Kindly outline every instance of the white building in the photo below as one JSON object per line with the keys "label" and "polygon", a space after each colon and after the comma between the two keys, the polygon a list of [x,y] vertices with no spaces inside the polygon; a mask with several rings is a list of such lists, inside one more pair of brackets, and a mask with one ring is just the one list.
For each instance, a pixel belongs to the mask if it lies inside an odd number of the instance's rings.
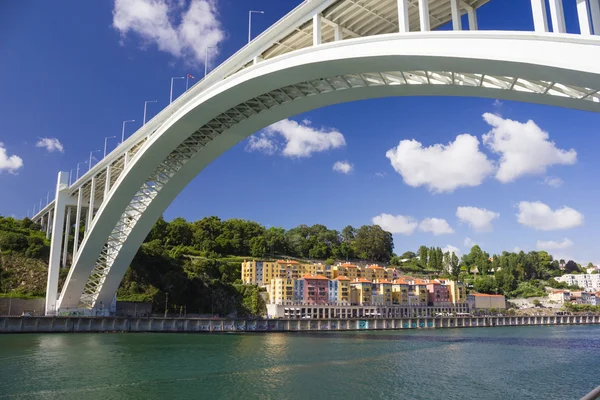
{"label": "white building", "polygon": [[549,294],[549,300],[554,302],[558,304],[564,304],[570,301],[571,297],[571,293],[569,291],[561,290],[557,290]]}
{"label": "white building", "polygon": [[554,278],[556,280],[560,282],[564,282],[570,285],[574,285],[578,286],[582,288],[588,292],[595,292],[600,290],[600,274],[567,274],[560,277]]}

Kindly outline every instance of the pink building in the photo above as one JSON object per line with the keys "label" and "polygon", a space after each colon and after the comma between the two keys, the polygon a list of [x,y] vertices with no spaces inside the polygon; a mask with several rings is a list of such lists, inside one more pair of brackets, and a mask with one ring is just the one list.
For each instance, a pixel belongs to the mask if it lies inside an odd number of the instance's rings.
{"label": "pink building", "polygon": [[328,290],[329,280],[325,276],[319,275],[306,275],[303,277],[304,281],[304,303],[308,305],[327,305],[329,301],[329,297]]}
{"label": "pink building", "polygon": [[449,287],[444,285],[437,281],[431,281],[427,283],[428,301],[429,305],[434,306],[451,306],[452,302]]}

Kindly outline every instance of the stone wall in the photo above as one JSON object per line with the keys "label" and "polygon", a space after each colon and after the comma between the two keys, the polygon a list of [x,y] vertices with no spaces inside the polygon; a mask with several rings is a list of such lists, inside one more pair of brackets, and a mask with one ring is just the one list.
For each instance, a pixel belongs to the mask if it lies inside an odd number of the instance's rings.
{"label": "stone wall", "polygon": [[147,317],[151,316],[152,312],[152,302],[121,302],[117,301],[116,306],[116,317]]}
{"label": "stone wall", "polygon": [[45,299],[29,299],[7,298],[0,298],[0,315],[7,316],[21,316],[24,312],[28,313],[32,316],[43,316],[45,308]]}
{"label": "stone wall", "polygon": [[600,315],[550,316],[447,317],[348,319],[291,320],[279,319],[259,320],[167,318],[130,318],[94,317],[0,317],[0,333],[48,333],[85,332],[240,332],[248,331],[261,332],[324,331],[425,329],[492,327],[600,324]]}

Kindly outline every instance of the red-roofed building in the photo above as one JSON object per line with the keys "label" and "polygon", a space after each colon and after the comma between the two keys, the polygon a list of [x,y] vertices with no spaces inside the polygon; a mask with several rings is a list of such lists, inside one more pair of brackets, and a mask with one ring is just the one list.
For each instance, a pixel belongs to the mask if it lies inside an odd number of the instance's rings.
{"label": "red-roofed building", "polygon": [[306,275],[302,278],[304,281],[304,300],[305,304],[312,305],[325,305],[329,303],[329,295],[328,291],[329,281],[325,276],[319,275]]}
{"label": "red-roofed building", "polygon": [[452,301],[450,293],[449,286],[443,285],[438,281],[434,280],[427,283],[426,287],[428,292],[428,303],[433,306],[440,307],[452,306]]}
{"label": "red-roofed building", "polygon": [[501,295],[489,294],[484,294],[476,293],[467,295],[467,304],[469,304],[469,308],[474,310],[481,309],[490,310],[488,309],[494,308],[498,310],[506,309],[506,301],[505,296]]}

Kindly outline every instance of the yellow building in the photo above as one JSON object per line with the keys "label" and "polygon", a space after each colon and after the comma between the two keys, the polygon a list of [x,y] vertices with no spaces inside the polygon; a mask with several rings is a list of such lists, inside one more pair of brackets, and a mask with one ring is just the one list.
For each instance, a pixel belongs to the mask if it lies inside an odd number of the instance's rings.
{"label": "yellow building", "polygon": [[392,288],[392,300],[394,304],[403,305],[408,305],[409,301],[408,296],[409,283],[401,279],[397,279],[393,281]]}
{"label": "yellow building", "polygon": [[451,298],[452,303],[457,304],[464,304],[466,301],[466,289],[465,285],[461,282],[457,282],[453,280],[447,279],[440,279],[439,281],[443,284],[448,286]]}
{"label": "yellow building", "polygon": [[269,302],[272,304],[286,305],[293,304],[294,300],[294,287],[295,279],[292,279],[276,277],[271,282],[269,285]]}
{"label": "yellow building", "polygon": [[387,279],[386,276],[386,272],[384,268],[377,265],[370,265],[363,269],[362,270],[362,278],[369,279],[367,280],[373,281]]}
{"label": "yellow building", "polygon": [[275,271],[275,278],[277,277],[293,279],[298,279],[305,275],[304,270],[305,266],[296,261],[290,260],[278,260],[276,264],[277,264],[277,271]]}
{"label": "yellow building", "polygon": [[331,270],[327,270],[325,265],[324,265],[320,263],[312,263],[314,264],[310,264],[300,265],[303,269],[303,274],[299,276],[310,275],[322,275],[328,278],[328,279],[332,279],[331,277],[332,275]]}
{"label": "yellow building", "polygon": [[243,261],[241,268],[242,281],[246,284],[252,284],[262,286],[268,285],[272,279],[278,276],[279,267],[275,262],[252,261]]}
{"label": "yellow building", "polygon": [[345,276],[339,276],[334,279],[338,281],[338,292],[337,303],[343,305],[350,304],[350,284],[351,280]]}
{"label": "yellow building", "polygon": [[371,305],[372,301],[372,286],[373,286],[372,282],[364,278],[358,278],[350,283],[350,286],[354,289],[355,295],[355,304],[364,305]]}
{"label": "yellow building", "polygon": [[415,279],[413,283],[414,285],[414,293],[418,298],[418,305],[421,306],[427,306],[428,302],[428,297],[427,282],[423,280],[419,279]]}
{"label": "yellow building", "polygon": [[385,305],[391,305],[393,300],[392,292],[392,288],[393,284],[392,282],[385,279],[378,279],[374,284],[377,293],[383,297],[383,301]]}
{"label": "yellow building", "polygon": [[344,264],[337,265],[333,267],[332,276],[334,278],[341,276],[345,276],[353,281],[359,277],[358,271],[358,267],[356,265],[349,263],[342,263]]}

